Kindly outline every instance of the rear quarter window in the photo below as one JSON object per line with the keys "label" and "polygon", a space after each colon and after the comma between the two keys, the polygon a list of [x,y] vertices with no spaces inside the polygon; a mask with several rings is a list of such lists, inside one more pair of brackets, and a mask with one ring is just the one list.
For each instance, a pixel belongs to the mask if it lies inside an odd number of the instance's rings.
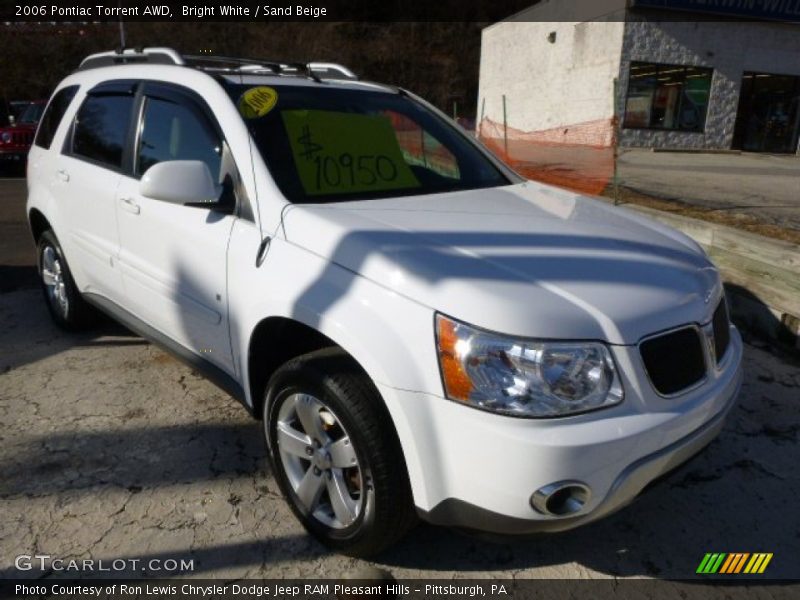
{"label": "rear quarter window", "polygon": [[65,87],[58,91],[53,97],[47,107],[41,120],[35,137],[34,144],[48,150],[67,109],[71,103],[80,86],[75,85]]}

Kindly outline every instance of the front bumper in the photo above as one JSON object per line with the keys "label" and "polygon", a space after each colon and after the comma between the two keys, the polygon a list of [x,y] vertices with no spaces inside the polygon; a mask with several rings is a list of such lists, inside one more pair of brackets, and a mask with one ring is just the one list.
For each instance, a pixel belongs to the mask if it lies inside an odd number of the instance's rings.
{"label": "front bumper", "polygon": [[[505,417],[473,409],[433,396],[383,389],[384,395],[392,395],[397,402],[388,402],[403,445],[417,508],[422,517],[432,523],[497,533],[512,534],[567,530],[606,516],[631,502],[650,482],[683,463],[717,437],[741,387],[742,341],[735,329],[731,329],[731,343],[723,363],[702,386],[670,400],[659,398],[646,383],[644,374],[633,368],[634,349],[628,349],[628,356],[616,356],[631,368],[622,369],[626,385],[626,400],[617,407],[562,419],[536,420]],[[563,517],[542,514],[533,509],[529,500],[535,490],[563,479],[579,481],[591,488],[591,496],[579,512]]]}

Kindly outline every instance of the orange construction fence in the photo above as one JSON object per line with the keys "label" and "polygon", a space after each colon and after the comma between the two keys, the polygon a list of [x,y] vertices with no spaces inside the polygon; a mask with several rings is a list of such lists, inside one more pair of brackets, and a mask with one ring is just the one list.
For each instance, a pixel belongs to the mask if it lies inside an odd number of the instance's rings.
{"label": "orange construction fence", "polygon": [[478,138],[503,161],[519,173],[530,179],[567,188],[582,193],[598,195],[611,183],[614,173],[616,127],[614,118],[597,120],[544,130],[527,132],[484,118],[479,124],[477,130]]}

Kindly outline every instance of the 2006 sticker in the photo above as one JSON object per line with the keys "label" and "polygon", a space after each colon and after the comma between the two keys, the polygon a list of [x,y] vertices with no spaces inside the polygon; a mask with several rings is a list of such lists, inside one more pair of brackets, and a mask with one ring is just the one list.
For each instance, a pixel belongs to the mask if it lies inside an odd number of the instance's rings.
{"label": "2006 sticker", "polygon": [[238,102],[238,108],[243,117],[247,119],[251,119],[263,117],[271,111],[276,105],[278,98],[277,91],[270,87],[264,86],[258,86],[246,90],[241,96]]}

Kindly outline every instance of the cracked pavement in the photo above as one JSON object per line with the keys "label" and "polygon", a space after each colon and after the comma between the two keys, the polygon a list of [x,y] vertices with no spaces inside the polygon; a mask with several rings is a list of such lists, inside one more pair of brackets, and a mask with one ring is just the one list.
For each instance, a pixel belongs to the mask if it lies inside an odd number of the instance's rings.
{"label": "cracked pavement", "polygon": [[[48,575],[39,571],[21,572],[14,569],[14,557],[21,554],[47,554],[67,560],[161,559],[194,559],[193,572],[121,571],[114,576],[173,575],[233,579],[257,577],[337,577],[370,564],[330,552],[306,535],[283,500],[265,463],[260,424],[250,418],[238,403],[173,358],[114,323],[102,322],[92,333],[68,334],[52,326],[39,290],[22,287],[0,296],[0,577]],[[721,435],[706,451],[651,488],[632,505],[612,517],[568,533],[521,540],[485,540],[422,524],[372,564],[399,577],[523,577],[528,578],[691,577],[705,551],[775,552],[769,571],[772,577],[797,578],[800,561],[800,523],[796,504],[800,486],[800,411],[800,368],[796,359],[776,356],[752,343],[746,346],[744,390]]]}

